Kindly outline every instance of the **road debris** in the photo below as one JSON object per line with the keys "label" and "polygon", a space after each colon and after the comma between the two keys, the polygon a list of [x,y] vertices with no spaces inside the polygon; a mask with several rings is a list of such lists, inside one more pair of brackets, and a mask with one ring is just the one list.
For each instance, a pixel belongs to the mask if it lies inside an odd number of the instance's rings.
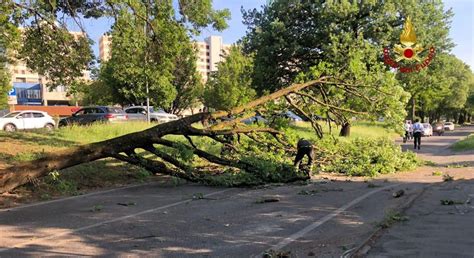
{"label": "road debris", "polygon": [[449,175],[450,174],[446,174],[444,175],[443,176],[443,180],[444,182],[453,181],[454,179],[454,177]]}
{"label": "road debris", "polygon": [[291,256],[291,252],[289,251],[285,251],[271,250],[271,249],[269,250],[264,252],[262,256],[264,258],[290,258]]}
{"label": "road debris", "polygon": [[132,206],[136,205],[136,202],[129,202],[127,203],[117,203],[117,205],[126,206]]}
{"label": "road debris", "polygon": [[391,195],[395,198],[398,198],[404,195],[405,193],[405,191],[404,190],[400,190],[395,192]]}
{"label": "road debris", "polygon": [[280,198],[274,197],[264,197],[266,198],[262,198],[256,201],[256,203],[260,203],[258,204],[264,203],[279,202],[280,200]]}
{"label": "road debris", "polygon": [[441,205],[461,205],[465,203],[464,201],[454,200],[447,199],[444,199],[440,200]]}

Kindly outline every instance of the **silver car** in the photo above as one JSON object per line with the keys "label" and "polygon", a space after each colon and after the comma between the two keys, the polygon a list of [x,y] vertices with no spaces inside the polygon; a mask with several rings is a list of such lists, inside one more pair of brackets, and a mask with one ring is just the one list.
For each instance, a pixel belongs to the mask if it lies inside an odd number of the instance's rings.
{"label": "silver car", "polygon": [[433,130],[432,126],[428,123],[424,123],[422,124],[423,126],[423,136],[427,136],[428,137],[433,135]]}

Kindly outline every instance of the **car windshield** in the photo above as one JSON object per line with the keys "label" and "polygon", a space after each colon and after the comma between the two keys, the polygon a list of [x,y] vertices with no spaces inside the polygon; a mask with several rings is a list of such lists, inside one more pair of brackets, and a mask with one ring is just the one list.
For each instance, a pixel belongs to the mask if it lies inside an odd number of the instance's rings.
{"label": "car windshield", "polygon": [[424,124],[422,125],[426,128],[429,128],[431,126],[428,124]]}
{"label": "car windshield", "polygon": [[444,124],[446,125],[452,125],[454,123],[448,122],[446,123]]}
{"label": "car windshield", "polygon": [[22,112],[13,112],[11,113],[10,113],[4,116],[4,118],[10,118],[14,117]]}
{"label": "car windshield", "polygon": [[119,108],[107,108],[110,113],[123,113],[123,110]]}

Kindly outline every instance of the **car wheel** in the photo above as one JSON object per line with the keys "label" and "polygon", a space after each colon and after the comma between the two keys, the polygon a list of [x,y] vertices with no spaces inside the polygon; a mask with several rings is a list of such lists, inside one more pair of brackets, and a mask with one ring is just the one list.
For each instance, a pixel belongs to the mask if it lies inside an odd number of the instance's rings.
{"label": "car wheel", "polygon": [[13,124],[8,124],[4,126],[4,130],[7,132],[15,132],[17,129],[15,125]]}
{"label": "car wheel", "polygon": [[54,125],[49,123],[44,126],[44,127],[47,131],[51,131],[54,130]]}

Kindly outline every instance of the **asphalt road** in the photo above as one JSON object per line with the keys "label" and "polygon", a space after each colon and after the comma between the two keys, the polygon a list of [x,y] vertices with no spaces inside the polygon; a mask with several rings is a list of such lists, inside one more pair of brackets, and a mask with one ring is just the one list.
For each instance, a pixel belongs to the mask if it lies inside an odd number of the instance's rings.
{"label": "asphalt road", "polygon": [[[379,231],[379,225],[392,211],[407,209],[407,204],[413,205],[421,198],[429,198],[424,193],[433,186],[443,187],[442,179],[431,177],[431,170],[425,170],[382,178],[368,184],[361,179],[325,179],[318,176],[309,183],[251,189],[233,188],[229,189],[206,187],[190,184],[175,186],[159,182],[93,193],[85,195],[8,209],[0,211],[0,257],[23,256],[72,256],[89,255],[112,256],[201,257],[261,257],[265,251],[287,252],[294,257],[339,257],[367,246],[372,247],[364,255],[392,255],[392,246],[377,246],[381,243],[375,240],[391,236],[388,230],[376,238],[373,233]],[[471,129],[463,129],[458,132],[449,133],[445,136],[423,139],[421,155],[447,158],[438,149],[444,149],[451,143],[469,133]],[[474,174],[471,169],[452,173],[465,174],[465,190],[470,193],[469,175]],[[393,198],[392,193],[402,189],[406,192],[401,198]],[[473,223],[472,219],[466,217],[465,223]],[[421,222],[414,221],[412,227],[418,226]],[[385,241],[395,241],[396,237]]]}

